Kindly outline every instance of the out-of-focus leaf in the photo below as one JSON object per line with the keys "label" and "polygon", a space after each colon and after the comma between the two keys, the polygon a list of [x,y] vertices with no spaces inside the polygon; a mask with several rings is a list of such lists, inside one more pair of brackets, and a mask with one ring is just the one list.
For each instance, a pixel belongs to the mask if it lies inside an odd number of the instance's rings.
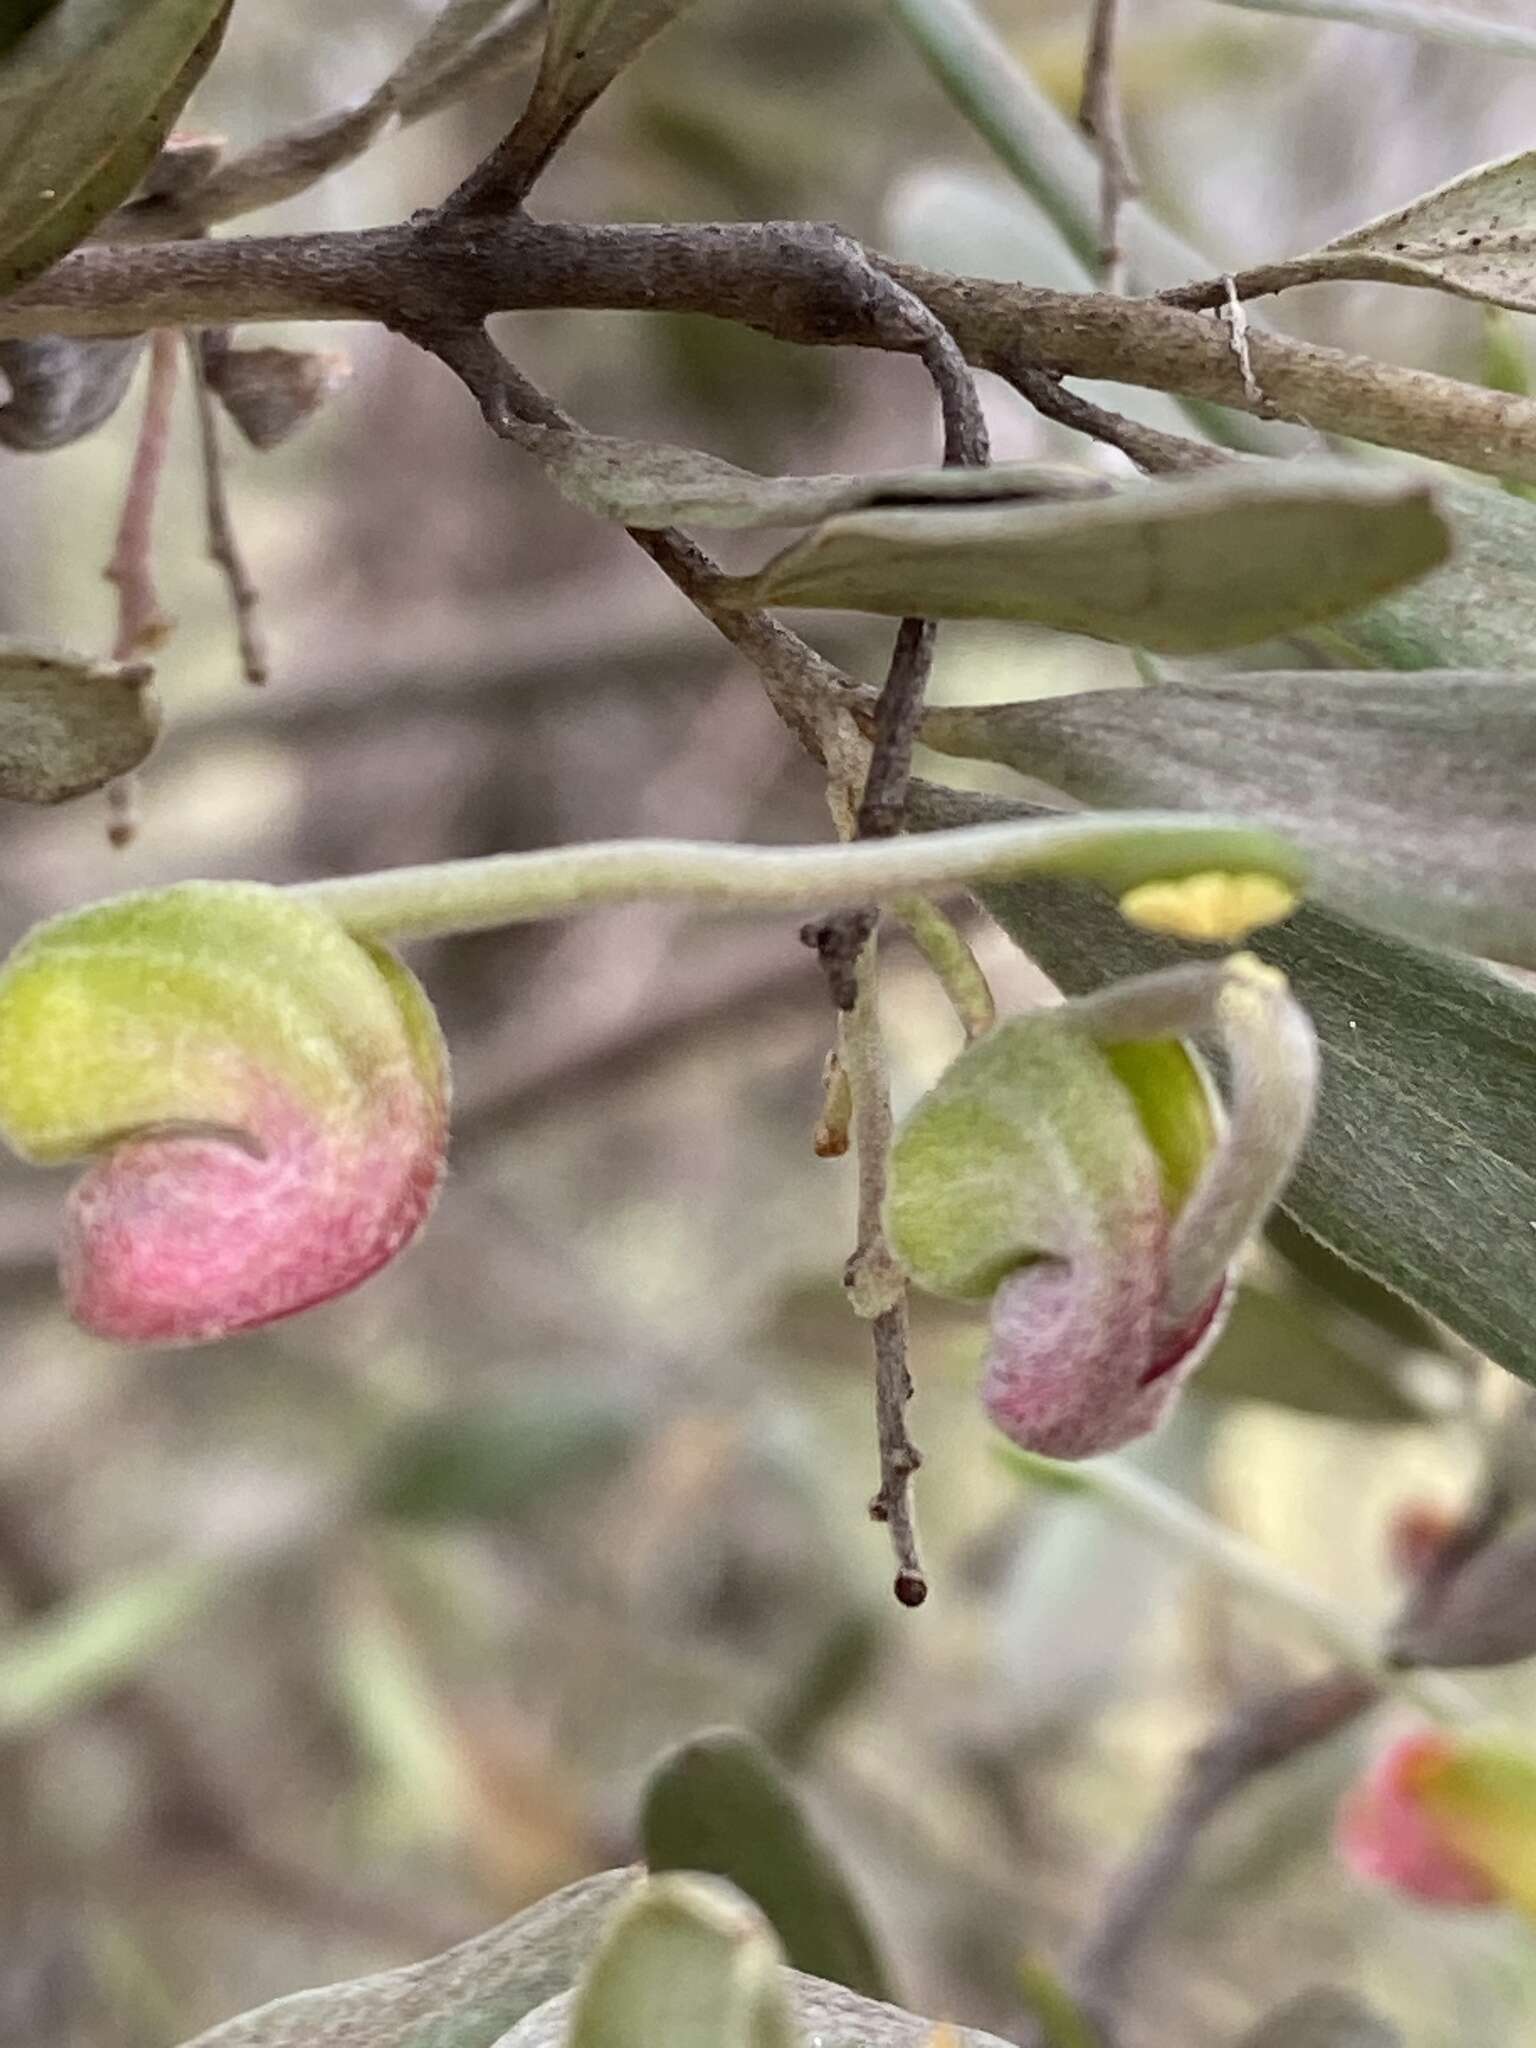
{"label": "out-of-focus leaf", "polygon": [[1536,837],[1531,824],[1531,792],[1536,786],[1536,674],[1513,676],[1436,672],[1398,681],[1373,674],[1303,673],[1233,675],[1215,684],[1097,692],[1048,700],[937,710],[924,721],[922,739],[942,752],[1002,762],[1090,805],[1220,809],[1263,820],[1306,846],[1313,861],[1312,897],[1386,931],[1517,965],[1536,966]]}
{"label": "out-of-focus leaf", "polygon": [[768,1748],[782,1761],[794,1764],[809,1752],[830,1721],[865,1689],[878,1667],[883,1631],[862,1606],[838,1610],[799,1668],[789,1671],[778,1697],[763,1717],[763,1731]]}
{"label": "out-of-focus leaf", "polygon": [[1443,1584],[1433,1580],[1393,1630],[1387,1647],[1394,1662],[1404,1666],[1452,1668],[1492,1668],[1536,1656],[1536,1521],[1530,1521],[1492,1539]]}
{"label": "out-of-focus leaf", "polygon": [[769,477],[756,474],[697,449],[536,427],[516,427],[515,438],[535,456],[559,491],[586,510],[643,529],[677,523],[732,528],[808,525],[840,513],[867,508],[958,502],[1008,503],[1105,497],[1111,488],[1107,480],[1061,465],[1010,463],[979,469],[912,469],[873,474]]}
{"label": "out-of-focus leaf", "polygon": [[203,1559],[150,1569],[79,1597],[71,1604],[8,1632],[0,1649],[0,1735],[15,1736],[104,1693],[145,1662],[198,1615],[209,1608],[228,1579],[231,1564],[225,1559]]}
{"label": "out-of-focus leaf", "polygon": [[428,1677],[405,1632],[377,1589],[360,1577],[349,1584],[327,1651],[338,1712],[366,1769],[365,1794],[371,1819],[394,1831],[414,1838],[451,1835],[462,1826],[474,1795],[473,1775],[460,1733]]}
{"label": "out-of-focus leaf", "polygon": [[806,1817],[790,1784],[761,1745],[741,1732],[721,1728],[691,1737],[659,1761],[646,1786],[641,1808],[641,1840],[651,1870],[694,1870],[725,1877],[767,1914],[793,1966],[877,1998],[889,1994],[888,1978],[865,1915],[835,1857]]}
{"label": "out-of-focus leaf", "polygon": [[1418,582],[1326,629],[1326,636],[1348,655],[1392,669],[1527,670],[1536,644],[1536,587],[1529,570],[1536,553],[1536,505],[1491,486],[1453,482],[1439,487],[1438,502],[1452,529],[1452,559]]}
{"label": "out-of-focus leaf", "polygon": [[7,292],[63,255],[132,190],[217,50],[232,0],[62,0],[9,52],[0,68],[0,292]]}
{"label": "out-of-focus leaf", "polygon": [[[1010,2048],[1008,2043],[978,2029],[939,2023],[788,1969],[782,1972],[794,2021],[808,2048]],[[577,2048],[569,2029],[574,2001],[572,1993],[557,1998],[520,2023],[496,2048]],[[661,2036],[651,2036],[645,2048],[660,2048]]]}
{"label": "out-of-focus leaf", "polygon": [[143,335],[81,342],[60,335],[28,340],[0,340],[0,444],[22,452],[46,452],[89,435],[114,413],[127,392],[146,339]]}
{"label": "out-of-focus leaf", "polygon": [[1321,20],[1335,20],[1457,46],[1489,50],[1498,54],[1536,58],[1536,31],[1508,22],[1472,14],[1440,4],[1418,4],[1418,0],[1224,0],[1224,4],[1246,10]]}
{"label": "out-of-focus leaf", "polygon": [[610,1470],[627,1454],[635,1439],[638,1418],[621,1406],[589,1394],[550,1391],[477,1408],[430,1414],[404,1424],[383,1452],[366,1496],[371,1511],[395,1520],[434,1521],[497,1519],[526,1513],[573,1482]]}
{"label": "out-of-focus leaf", "polygon": [[[1369,931],[1330,911],[1311,906],[1252,941],[1252,951],[1282,968],[1318,1030],[1324,1053],[1321,1094],[1310,1141],[1281,1205],[1296,1222],[1348,1260],[1438,1317],[1478,1349],[1521,1377],[1536,1381],[1536,1334],[1530,1311],[1536,1280],[1536,997],[1491,971]],[[977,893],[1012,936],[1071,994],[1187,956],[1172,942],[1135,931],[1097,901],[1034,884],[982,887]],[[927,825],[1029,813],[1027,806],[927,787],[914,791],[913,822]]]}
{"label": "out-of-focus leaf", "polygon": [[749,1902],[725,1886],[693,1876],[646,1878],[615,1913],[572,1998],[565,2036],[567,2048],[751,2048],[793,2048],[799,2037],[790,2010],[779,1947],[766,1921]]}
{"label": "out-of-focus leaf", "polygon": [[1042,2048],[1103,2048],[1103,2035],[1072,1998],[1053,1971],[1038,1959],[1028,1958],[1017,1967],[1021,1991],[1038,2026]]}
{"label": "out-of-focus leaf", "polygon": [[1536,151],[1524,151],[1479,167],[1281,267],[1297,273],[1296,283],[1330,279],[1365,279],[1435,287],[1455,294],[1524,311],[1536,311]]}
{"label": "out-of-focus leaf", "polygon": [[0,57],[4,56],[24,34],[52,8],[60,4],[60,0],[7,0],[7,4],[0,12]]}
{"label": "out-of-focus leaf", "polygon": [[294,1994],[217,2025],[184,2048],[384,2048],[491,2048],[511,2027],[574,1983],[614,1909],[637,1884],[636,1870],[613,1870],[579,1881],[486,1933],[426,1961],[400,1969]]}
{"label": "out-of-focus leaf", "polygon": [[1255,1400],[1307,1414],[1372,1424],[1423,1423],[1430,1417],[1395,1370],[1388,1346],[1365,1329],[1358,1342],[1349,1342],[1334,1323],[1281,1292],[1250,1281],[1240,1285],[1221,1337],[1191,1383],[1191,1393],[1222,1400]]}
{"label": "out-of-focus leaf", "polygon": [[1250,643],[1352,610],[1443,560],[1449,539],[1426,483],[1417,478],[1322,465],[1242,465],[1175,482],[1133,486],[1091,503],[875,510],[837,515],[752,575],[723,580],[718,596],[739,607],[801,605],[947,617],[1016,618],[1169,653],[1193,653]]}
{"label": "out-of-focus leaf", "polygon": [[159,726],[159,707],[151,685],[153,670],[147,665],[103,661],[36,644],[0,639],[0,798],[49,805],[95,790],[139,765],[151,751]]}
{"label": "out-of-focus leaf", "polygon": [[[1156,1616],[1174,1609],[1190,1579],[1188,1560],[1171,1544],[1148,1540],[1145,1528],[1128,1515],[1108,1512],[1084,1475],[1091,1469],[1039,1457],[1028,1465],[1029,1511],[1000,1575],[988,1619],[988,1659],[1006,1690],[1008,1724],[1022,1739],[1092,1717],[1120,1696]],[[1119,1460],[1198,1509],[1208,1500],[1210,1460],[1224,1420],[1217,1404],[1186,1400],[1175,1405],[1164,1427],[1128,1447]],[[1010,1446],[1009,1470],[1021,1476]]]}
{"label": "out-of-focus leaf", "polygon": [[1242,2038],[1237,2048],[1403,2048],[1400,2033],[1353,1995],[1327,1986],[1304,1992],[1270,2014]]}

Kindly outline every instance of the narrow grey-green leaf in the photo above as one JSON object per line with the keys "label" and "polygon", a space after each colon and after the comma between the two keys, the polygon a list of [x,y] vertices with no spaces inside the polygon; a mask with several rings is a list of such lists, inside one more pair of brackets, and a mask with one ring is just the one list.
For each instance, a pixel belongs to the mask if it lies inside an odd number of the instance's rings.
{"label": "narrow grey-green leaf", "polygon": [[723,580],[718,595],[731,606],[800,605],[946,617],[1016,618],[1169,653],[1198,653],[1250,643],[1356,609],[1443,561],[1450,541],[1428,485],[1417,477],[1324,464],[1244,464],[1175,482],[1133,486],[1087,503],[868,510],[834,517],[751,576]]}
{"label": "narrow grey-green leaf", "polygon": [[160,722],[150,666],[100,661],[44,645],[0,639],[0,798],[48,805],[90,792],[137,767],[151,751]]}
{"label": "narrow grey-green leaf", "polygon": [[1283,1290],[1251,1281],[1239,1285],[1226,1326],[1191,1387],[1202,1397],[1233,1401],[1257,1401],[1304,1414],[1370,1424],[1422,1424],[1431,1418],[1425,1407],[1414,1397],[1389,1344],[1365,1324],[1354,1329]]}
{"label": "narrow grey-green leaf", "polygon": [[365,1496],[371,1512],[396,1520],[429,1521],[504,1519],[526,1513],[573,1482],[611,1469],[635,1442],[636,1416],[625,1408],[591,1393],[552,1390],[489,1406],[433,1412],[402,1426],[383,1452]]}
{"label": "narrow grey-green leaf", "polygon": [[64,254],[129,193],[158,151],[171,124],[218,48],[232,0],[62,0],[10,51],[0,66],[0,292],[8,291]]}
{"label": "narrow grey-green leaf", "polygon": [[1403,2048],[1400,2033],[1352,1994],[1326,1986],[1304,1992],[1267,2016],[1239,2042],[1238,2048]]}
{"label": "narrow grey-green leaf", "polygon": [[730,1881],[768,1916],[793,1966],[874,1997],[889,1996],[890,1985],[864,1912],[835,1856],[806,1816],[790,1783],[760,1743],[737,1731],[719,1728],[690,1738],[660,1760],[647,1783],[641,1807],[641,1840],[651,1870],[693,1870],[712,1873]]}
{"label": "narrow grey-green leaf", "polygon": [[436,68],[429,71],[411,66],[404,77],[397,73],[391,84],[401,118],[409,123],[421,119],[471,92],[502,81],[534,64],[540,52],[544,14],[543,0],[509,0],[469,43],[460,44],[450,56],[439,51]]}
{"label": "narrow grey-green leaf", "polygon": [[1328,279],[1369,279],[1430,287],[1523,311],[1536,311],[1536,151],[1526,150],[1476,168],[1284,266],[1305,272],[1305,281]]}
{"label": "narrow grey-green leaf", "polygon": [[509,2028],[572,1984],[595,1947],[607,1919],[638,1881],[635,1870],[615,1870],[579,1881],[488,1932],[424,1962],[347,1982],[296,1993],[220,2024],[185,2044],[187,2048],[392,2048],[491,2048]]}
{"label": "narrow grey-green leaf", "polygon": [[[1284,969],[1317,1028],[1324,1052],[1321,1092],[1311,1137],[1281,1206],[1298,1224],[1352,1263],[1440,1319],[1472,1345],[1524,1379],[1536,1380],[1536,1086],[1536,995],[1474,964],[1378,934],[1322,907],[1306,906],[1294,919],[1249,941],[1253,951]],[[1044,884],[983,885],[977,893],[1013,937],[1071,994],[1190,955],[1172,943],[1135,930],[1099,901]],[[924,827],[1029,813],[1029,806],[926,786],[915,789],[910,815]]]}
{"label": "narrow grey-green leaf", "polygon": [[[693,1876],[672,1875],[645,1879],[618,1909],[572,1998],[566,2036],[567,2048],[747,2048],[795,2048],[799,2035],[791,2014],[780,1949],[767,1922],[747,1900],[720,1883]],[[518,2042],[515,2030],[505,2048]]]}
{"label": "narrow grey-green leaf", "polygon": [[534,95],[540,104],[567,109],[573,117],[590,104],[645,47],[694,0],[551,0],[544,52]]}
{"label": "narrow grey-green leaf", "polygon": [[413,45],[391,75],[385,88],[397,105],[405,106],[432,90],[441,72],[454,65],[483,35],[511,16],[527,21],[531,33],[535,29],[540,11],[538,0],[444,0],[424,34]]}
{"label": "narrow grey-green leaf", "polygon": [[368,98],[271,136],[221,163],[196,190],[196,218],[209,225],[292,197],[363,153],[395,118],[410,124],[534,61],[539,47],[543,15],[542,0],[451,0],[388,78]]}
{"label": "narrow grey-green leaf", "polygon": [[1432,1579],[1393,1630],[1387,1646],[1393,1661],[1403,1665],[1448,1668],[1490,1668],[1536,1657],[1536,1521],[1527,1521],[1487,1543],[1444,1583]]}
{"label": "narrow grey-green leaf", "polygon": [[640,528],[657,528],[676,523],[732,528],[808,525],[843,512],[872,507],[959,502],[1018,502],[1105,497],[1112,489],[1107,480],[1064,465],[1009,463],[980,468],[915,468],[863,475],[762,476],[696,449],[530,426],[513,428],[513,437],[536,458],[559,490],[585,510]]}
{"label": "narrow grey-green leaf", "polygon": [[1446,668],[1523,670],[1530,667],[1536,640],[1536,581],[1530,569],[1536,558],[1536,504],[1488,486],[1454,483],[1439,486],[1438,502],[1450,525],[1453,544],[1450,560],[1416,583],[1324,630],[1346,657],[1405,671]]}
{"label": "narrow grey-green leaf", "polygon": [[1381,929],[1511,964],[1536,967],[1536,836],[1531,796],[1536,787],[1536,672],[1524,676],[1438,671],[1401,678],[1337,672],[1245,673],[1205,685],[1105,691],[1053,699],[932,711],[923,724],[923,741],[943,752],[1001,762],[1092,806],[1222,810],[1268,824],[1306,848],[1312,861],[1311,897]]}
{"label": "narrow grey-green leaf", "polygon": [[1264,1233],[1266,1245],[1282,1261],[1289,1287],[1303,1289],[1329,1308],[1376,1330],[1398,1350],[1426,1354],[1439,1353],[1454,1370],[1458,1365],[1445,1354],[1434,1323],[1397,1294],[1327,1248],[1278,1210],[1271,1218]]}
{"label": "narrow grey-green leaf", "polygon": [[[940,2026],[928,2019],[788,1969],[783,1972],[793,2016],[810,2048],[1010,2048],[1010,2044],[978,2029],[956,2025]],[[569,2029],[574,1996],[565,1993],[522,2021],[495,2048],[575,2048]],[[422,2043],[420,2048],[440,2048],[436,2041]],[[376,2048],[371,2038],[362,2048]]]}

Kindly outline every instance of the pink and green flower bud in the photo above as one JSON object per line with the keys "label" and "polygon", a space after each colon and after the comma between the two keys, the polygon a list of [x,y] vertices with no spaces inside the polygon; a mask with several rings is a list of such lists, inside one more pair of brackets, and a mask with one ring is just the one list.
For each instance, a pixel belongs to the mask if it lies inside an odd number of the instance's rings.
{"label": "pink and green flower bud", "polygon": [[[1003,1024],[963,1052],[909,1119],[894,1146],[886,1224],[892,1245],[918,1285],[942,1295],[992,1299],[991,1334],[982,1396],[990,1416],[1015,1444],[1048,1457],[1079,1458],[1111,1450],[1155,1428],[1221,1328],[1236,1258],[1285,1183],[1307,1131],[1316,1085],[1316,1048],[1310,1026],[1278,974],[1243,955],[1219,965],[1172,969]],[[1233,1081],[1229,1113],[1186,1037],[1210,1030],[1222,1036]]]}
{"label": "pink and green flower bud", "polygon": [[70,1313],[89,1331],[121,1342],[167,1344],[209,1340],[273,1321],[338,1296],[366,1280],[414,1239],[430,1211],[444,1173],[449,1091],[447,1056],[433,1012],[416,979],[384,949],[355,940],[329,916],[262,885],[191,883],[114,900],[42,925],[21,942],[0,972],[0,1133],[22,1158],[46,1164],[96,1156],[69,1198],[59,1265]]}
{"label": "pink and green flower bud", "polygon": [[1427,1903],[1465,1908],[1511,1902],[1536,1911],[1536,1759],[1441,1729],[1422,1729],[1395,1737],[1345,1796],[1339,1811],[1335,1842],[1344,1861],[1355,1874]]}

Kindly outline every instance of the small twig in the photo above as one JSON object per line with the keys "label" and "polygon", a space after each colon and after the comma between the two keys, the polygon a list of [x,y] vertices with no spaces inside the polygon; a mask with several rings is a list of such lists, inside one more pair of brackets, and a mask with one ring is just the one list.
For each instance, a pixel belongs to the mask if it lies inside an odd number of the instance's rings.
{"label": "small twig", "polygon": [[[153,538],[154,518],[168,454],[178,363],[177,337],[173,329],[159,328],[150,335],[148,373],[143,414],[130,469],[111,558],[104,574],[116,586],[118,619],[113,648],[114,659],[125,661],[160,647],[172,632],[174,621],[161,605],[154,571]],[[110,844],[121,850],[133,842],[139,829],[139,777],[132,773],[108,785],[106,833]]]}
{"label": "small twig", "polygon": [[[650,557],[688,601],[756,668],[773,708],[803,747],[816,759],[825,761],[837,697],[851,693],[852,683],[839,669],[765,611],[737,610],[715,604],[712,590],[720,573],[717,565],[696,543],[676,529],[627,529],[630,538]],[[579,424],[526,380],[481,327],[418,328],[402,325],[399,332],[454,373],[474,397],[492,430],[515,443],[519,421],[577,433]]]}
{"label": "small twig", "polygon": [[881,1474],[880,1486],[869,1507],[870,1519],[886,1525],[896,1563],[893,1591],[899,1603],[911,1609],[923,1605],[928,1595],[928,1583],[920,1560],[910,1482],[923,1461],[907,1429],[906,1414],[913,1390],[908,1364],[908,1315],[905,1294],[898,1303],[875,1319],[872,1327],[876,1362],[876,1412]]}
{"label": "small twig", "polygon": [[1189,473],[1230,463],[1235,457],[1224,449],[1152,427],[1098,405],[1065,387],[1058,375],[1021,362],[1010,365],[1003,373],[1007,381],[1044,416],[1123,453],[1142,471],[1156,475]]}
{"label": "small twig", "polygon": [[1244,1702],[1227,1724],[1191,1752],[1174,1796],[1111,1887],[1101,1914],[1072,1970],[1072,1993],[1112,2045],[1114,2018],[1131,1964],[1183,1878],[1204,1829],[1220,1810],[1255,1778],[1326,1740],[1368,1710],[1377,1696],[1377,1687],[1358,1671],[1343,1669]]}
{"label": "small twig", "polygon": [[[900,621],[887,674],[871,722],[869,756],[852,835],[859,838],[890,837],[901,831],[914,746],[921,719],[937,633],[936,622],[912,615]],[[940,400],[945,465],[980,468],[990,459],[987,430],[974,380],[961,351],[942,323],[904,287],[886,279],[898,307],[923,334],[919,352]],[[879,912],[868,906],[842,910],[802,928],[801,939],[816,950],[835,1006],[844,1013],[854,1006],[856,964],[876,929]]]}
{"label": "small twig", "polygon": [[1121,294],[1125,287],[1126,260],[1120,233],[1122,207],[1140,191],[1127,149],[1117,66],[1118,41],[1121,18],[1121,0],[1094,0],[1086,54],[1079,117],[1080,125],[1096,146],[1100,171],[1099,212],[1099,263],[1101,284],[1106,292]]}
{"label": "small twig", "polygon": [[219,438],[218,419],[206,373],[200,335],[188,333],[187,346],[196,406],[203,477],[208,558],[220,569],[228,589],[236,627],[238,645],[245,681],[258,686],[269,676],[269,657],[259,614],[259,592],[253,583],[238,542],[230,512],[225,461]]}
{"label": "small twig", "polygon": [[910,616],[900,622],[887,676],[874,710],[868,770],[857,813],[857,837],[889,837],[901,829],[912,753],[921,719],[924,696],[938,630],[933,620]]}
{"label": "small twig", "polygon": [[174,625],[159,603],[153,564],[153,523],[168,452],[178,363],[177,337],[171,329],[158,329],[151,335],[144,412],[127,482],[112,555],[104,574],[117,587],[118,621],[112,656],[125,661],[162,645]]}
{"label": "small twig", "polygon": [[925,1601],[928,1589],[918,1550],[910,1482],[923,1461],[907,1429],[906,1413],[913,1390],[908,1364],[908,1318],[905,1274],[886,1241],[883,1218],[888,1160],[893,1126],[889,1082],[879,1015],[878,936],[872,933],[856,966],[856,1003],[840,1023],[840,1058],[849,1080],[858,1172],[857,1244],[845,1273],[845,1287],[855,1312],[871,1322],[875,1359],[875,1400],[881,1481],[869,1507],[870,1518],[887,1526],[896,1566],[893,1590],[899,1603],[914,1608]]}
{"label": "small twig", "polygon": [[1123,1458],[1104,1458],[1066,1467],[1009,1445],[1000,1445],[997,1456],[1029,1478],[1094,1498],[1215,1572],[1231,1587],[1253,1598],[1304,1629],[1331,1657],[1435,1720],[1454,1726],[1469,1726],[1488,1718],[1484,1704],[1463,1686],[1437,1672],[1403,1671],[1395,1668],[1377,1636],[1346,1607],[1307,1584],[1237,1530],[1231,1529]]}

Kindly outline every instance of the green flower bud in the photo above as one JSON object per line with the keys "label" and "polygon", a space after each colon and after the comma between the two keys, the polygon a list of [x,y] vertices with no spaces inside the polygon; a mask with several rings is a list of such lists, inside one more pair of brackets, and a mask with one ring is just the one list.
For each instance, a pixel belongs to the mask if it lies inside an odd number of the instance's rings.
{"label": "green flower bud", "polygon": [[[1315,1038],[1279,974],[1245,955],[1217,965],[1180,968],[1008,1021],[965,1050],[908,1120],[894,1145],[886,1222],[891,1243],[918,1285],[940,1294],[992,1298],[992,1323],[982,1391],[987,1410],[1012,1441],[1043,1455],[1071,1458],[1107,1451],[1154,1427],[1220,1329],[1236,1257],[1287,1179],[1309,1123],[1316,1078]],[[1224,1111],[1205,1067],[1183,1037],[1215,1029],[1224,1040],[1232,1077],[1232,1113]]]}

